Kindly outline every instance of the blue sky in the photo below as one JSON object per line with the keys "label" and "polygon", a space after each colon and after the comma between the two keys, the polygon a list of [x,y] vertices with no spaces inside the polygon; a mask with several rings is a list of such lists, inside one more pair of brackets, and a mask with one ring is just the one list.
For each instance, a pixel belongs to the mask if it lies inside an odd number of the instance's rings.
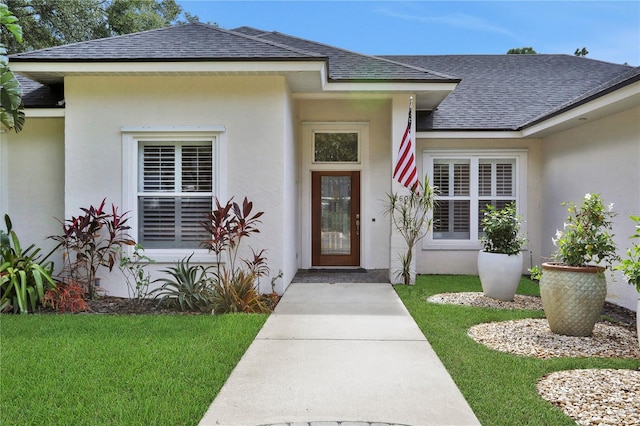
{"label": "blue sky", "polygon": [[214,22],[227,29],[245,25],[271,31],[276,31],[367,54],[504,54],[509,48],[530,46],[540,53],[558,53],[573,54],[576,48],[586,47],[589,52],[588,57],[616,63],[626,63],[636,66],[640,65],[640,0],[616,1],[322,1],[240,1],[178,0],[184,9],[197,16],[204,22]]}

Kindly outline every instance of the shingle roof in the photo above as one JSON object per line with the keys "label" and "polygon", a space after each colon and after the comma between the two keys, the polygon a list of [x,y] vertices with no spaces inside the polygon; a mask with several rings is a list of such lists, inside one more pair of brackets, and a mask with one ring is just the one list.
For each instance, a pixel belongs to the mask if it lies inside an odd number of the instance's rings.
{"label": "shingle roof", "polygon": [[249,27],[240,27],[233,30],[235,32],[252,35],[259,39],[272,41],[306,51],[310,51],[328,57],[328,67],[329,79],[335,81],[413,81],[458,82],[457,78],[442,73],[434,72],[428,69],[410,64],[397,62],[387,58],[364,55],[324,44],[299,38],[276,32],[268,32]]}
{"label": "shingle roof", "polygon": [[[10,61],[51,62],[192,61],[282,61],[318,60],[327,62],[329,80],[336,82],[452,82],[461,81],[456,89],[432,112],[418,112],[416,123],[418,130],[518,130],[587,101],[631,82],[640,80],[640,69],[567,55],[493,55],[369,56],[331,46],[278,33],[245,27],[228,30],[197,23],[183,25],[11,55]],[[61,91],[21,77],[25,105],[32,107],[56,106],[61,99]]]}
{"label": "shingle roof", "polygon": [[588,93],[596,94],[606,89],[606,84],[631,72],[631,67],[567,55],[539,55],[447,55],[425,56],[384,56],[396,61],[455,75],[462,78],[461,84],[431,113],[419,114],[416,123],[418,130],[517,130],[539,117],[544,117],[563,105],[571,105]]}
{"label": "shingle roof", "polygon": [[62,85],[45,85],[19,75],[16,75],[17,78],[20,84],[23,96],[22,97],[24,105],[30,108],[39,108],[62,107],[61,101],[64,99],[64,91]]}
{"label": "shingle roof", "polygon": [[20,61],[41,62],[49,61],[64,62],[93,61],[171,61],[206,60],[324,60],[322,55],[269,41],[199,23],[194,23],[78,43],[11,55],[10,60],[16,62]]}

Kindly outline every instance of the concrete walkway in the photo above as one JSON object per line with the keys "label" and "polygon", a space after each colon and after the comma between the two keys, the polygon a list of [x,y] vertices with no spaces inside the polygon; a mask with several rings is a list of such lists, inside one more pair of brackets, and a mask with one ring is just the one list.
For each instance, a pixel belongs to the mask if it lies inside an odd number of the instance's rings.
{"label": "concrete walkway", "polygon": [[247,426],[270,425],[304,426],[373,425],[384,424],[422,426],[433,425],[479,425],[478,421],[449,375],[398,297],[390,284],[328,284],[294,283],[287,290],[277,307],[243,357],[203,418],[200,425]]}

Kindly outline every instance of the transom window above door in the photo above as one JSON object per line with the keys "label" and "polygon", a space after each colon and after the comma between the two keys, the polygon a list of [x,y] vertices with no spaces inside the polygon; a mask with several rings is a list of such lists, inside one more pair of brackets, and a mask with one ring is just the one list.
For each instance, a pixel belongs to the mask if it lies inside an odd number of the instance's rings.
{"label": "transom window above door", "polygon": [[359,154],[359,134],[356,132],[323,132],[315,131],[313,134],[313,163],[357,163],[360,161]]}

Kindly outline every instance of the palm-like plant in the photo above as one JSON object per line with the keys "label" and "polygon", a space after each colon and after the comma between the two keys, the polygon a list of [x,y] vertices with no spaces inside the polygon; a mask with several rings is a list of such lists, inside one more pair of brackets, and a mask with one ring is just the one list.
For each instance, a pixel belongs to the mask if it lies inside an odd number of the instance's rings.
{"label": "palm-like plant", "polygon": [[0,230],[0,312],[12,308],[14,312],[26,313],[35,311],[41,303],[47,289],[57,286],[51,276],[53,269],[53,262],[45,260],[50,256],[40,257],[39,253],[41,249],[32,244],[24,250],[13,228],[9,216],[5,215],[6,232]]}

